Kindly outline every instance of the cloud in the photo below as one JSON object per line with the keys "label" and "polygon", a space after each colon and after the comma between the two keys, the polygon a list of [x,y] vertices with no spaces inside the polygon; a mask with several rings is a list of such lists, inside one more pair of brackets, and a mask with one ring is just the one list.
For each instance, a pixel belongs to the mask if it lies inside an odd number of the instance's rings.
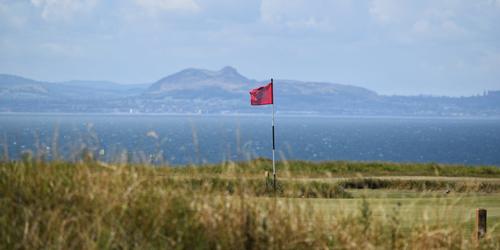
{"label": "cloud", "polygon": [[146,10],[151,13],[156,13],[164,11],[179,11],[196,12],[200,11],[200,6],[193,0],[135,0],[135,3]]}
{"label": "cloud", "polygon": [[41,17],[46,20],[56,20],[54,21],[63,20],[69,20],[75,16],[75,15],[93,10],[99,1],[100,0],[31,0],[32,5],[41,10]]}
{"label": "cloud", "polygon": [[406,16],[406,8],[404,1],[396,0],[374,0],[370,2],[369,12],[375,20],[381,23],[389,23],[396,22],[402,19]]}
{"label": "cloud", "polygon": [[414,35],[418,35],[434,37],[454,37],[467,35],[467,30],[458,23],[455,11],[443,9],[431,9],[423,13],[414,23],[412,29]]}
{"label": "cloud", "polygon": [[468,36],[472,37],[479,32],[488,33],[483,31],[488,29],[492,29],[491,25],[499,16],[498,10],[495,6],[500,2],[499,0],[454,1],[438,1],[430,0],[410,1],[388,0],[370,0],[370,8],[369,12],[372,18],[380,28],[390,30],[396,33],[400,36],[405,36],[407,40],[424,39],[462,39]]}
{"label": "cloud", "polygon": [[262,0],[260,11],[260,17],[263,22],[271,25],[280,26],[292,29],[314,29],[326,31],[333,31],[338,24],[337,20],[342,19],[345,15],[343,11],[350,8],[351,1],[347,0],[319,0],[315,1],[299,0]]}
{"label": "cloud", "polygon": [[9,5],[6,3],[1,3],[0,1],[0,27],[4,26],[16,29],[21,29],[27,22],[28,16],[27,18],[23,9],[24,6],[18,6],[23,4],[21,3],[20,3]]}
{"label": "cloud", "polygon": [[[415,1],[393,0],[183,0],[0,0],[0,54],[4,59],[0,63],[4,71],[23,72],[37,71],[49,78],[57,74],[62,77],[92,73],[90,67],[106,78],[130,81],[144,81],[143,76],[159,76],[170,70],[191,66],[208,67],[212,68],[228,64],[237,66],[259,78],[267,76],[269,70],[282,72],[283,77],[337,81],[349,83],[364,82],[394,82],[386,91],[397,92],[399,83],[415,72],[414,67],[423,61],[430,65],[412,77],[417,82],[439,83],[446,75],[452,82],[464,75],[463,83],[480,81],[469,81],[474,75],[498,80],[498,55],[500,12],[500,0],[421,0]],[[462,68],[446,68],[444,73],[436,73],[434,65],[458,65]],[[140,70],[123,73],[122,68],[134,66]],[[272,64],[272,58],[281,58],[281,65]],[[21,58],[32,58],[29,63]],[[430,78],[441,77],[435,81]]]}

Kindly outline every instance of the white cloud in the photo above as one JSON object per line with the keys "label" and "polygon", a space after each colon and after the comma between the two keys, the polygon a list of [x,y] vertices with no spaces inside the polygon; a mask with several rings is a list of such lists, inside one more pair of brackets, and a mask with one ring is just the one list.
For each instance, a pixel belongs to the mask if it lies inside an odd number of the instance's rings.
{"label": "white cloud", "polygon": [[0,26],[5,25],[12,28],[19,29],[23,27],[27,22],[27,18],[21,10],[20,12],[18,6],[14,6],[3,3],[0,2]]}
{"label": "white cloud", "polygon": [[434,37],[453,37],[462,36],[468,34],[464,27],[460,26],[456,21],[457,17],[457,13],[455,10],[445,9],[447,8],[439,9],[434,9],[432,8],[419,15],[418,19],[414,22],[412,31],[413,31],[415,35],[420,35]]}
{"label": "white cloud", "polygon": [[287,27],[293,29],[316,29],[329,31],[334,30],[338,20],[346,15],[342,12],[351,7],[351,0],[319,0],[315,1],[301,0],[262,0],[260,10],[261,20],[268,24]]}
{"label": "white cloud", "polygon": [[99,0],[30,0],[33,5],[41,10],[41,17],[46,20],[68,20],[72,18],[76,14],[89,11],[93,9],[97,4]]}
{"label": "white cloud", "polygon": [[462,38],[475,32],[474,24],[482,23],[490,23],[488,15],[486,15],[494,4],[491,0],[463,1],[436,1],[430,0],[410,1],[388,0],[371,0],[370,5],[370,16],[382,27],[388,28],[409,40],[419,39],[417,38],[435,39]]}
{"label": "white cloud", "polygon": [[415,22],[413,26],[413,30],[418,33],[426,33],[430,32],[431,28],[431,24],[426,20],[419,20]]}
{"label": "white cloud", "polygon": [[407,15],[404,1],[396,0],[372,0],[370,4],[369,12],[375,20],[381,23],[387,23],[396,22],[402,19]]}
{"label": "white cloud", "polygon": [[412,28],[412,33],[410,34],[414,37],[427,38],[451,38],[464,36],[468,34],[468,31],[451,20],[446,20],[434,22],[424,19],[416,21]]}
{"label": "white cloud", "polygon": [[200,11],[200,6],[193,0],[135,0],[135,3],[145,9],[149,12],[154,13],[165,11],[181,11],[196,12]]}

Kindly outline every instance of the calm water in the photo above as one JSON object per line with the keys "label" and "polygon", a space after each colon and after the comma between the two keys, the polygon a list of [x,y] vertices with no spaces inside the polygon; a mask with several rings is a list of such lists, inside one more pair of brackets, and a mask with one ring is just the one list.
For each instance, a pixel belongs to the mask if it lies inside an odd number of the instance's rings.
{"label": "calm water", "polygon": [[[5,115],[0,115],[0,143],[8,146],[0,148],[0,152],[7,150],[10,158],[17,159],[24,152],[29,151],[52,157],[61,157],[72,160],[79,158],[84,147],[90,150],[102,161],[167,162],[173,164],[216,162],[227,160],[243,160],[256,157],[271,157],[271,126],[270,116],[186,116],[94,115]],[[500,119],[416,118],[384,118],[362,117],[357,118],[335,117],[306,117],[278,116],[276,130],[278,159],[327,160],[343,160],[456,163],[478,165],[483,164],[500,165]]]}

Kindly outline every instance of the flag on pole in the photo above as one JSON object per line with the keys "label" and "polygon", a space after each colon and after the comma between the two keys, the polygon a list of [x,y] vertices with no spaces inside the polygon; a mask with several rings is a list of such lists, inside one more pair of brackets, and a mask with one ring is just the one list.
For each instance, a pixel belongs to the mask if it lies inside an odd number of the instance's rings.
{"label": "flag on pole", "polygon": [[273,104],[273,84],[272,82],[264,86],[254,89],[253,88],[250,92],[251,98],[251,105],[264,105]]}
{"label": "flag on pole", "polygon": [[250,90],[251,101],[251,105],[265,105],[272,104],[272,156],[273,178],[273,188],[275,192],[277,187],[276,184],[276,177],[275,154],[275,113],[273,89],[273,80],[271,77],[271,82],[264,86],[254,89]]}

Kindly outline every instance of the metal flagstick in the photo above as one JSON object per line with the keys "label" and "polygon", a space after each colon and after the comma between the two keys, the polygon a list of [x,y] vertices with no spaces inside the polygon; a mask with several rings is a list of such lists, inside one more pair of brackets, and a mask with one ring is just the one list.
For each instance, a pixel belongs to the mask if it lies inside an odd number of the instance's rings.
{"label": "metal flagstick", "polygon": [[274,87],[273,80],[271,77],[271,83],[272,89],[271,87],[272,93],[272,157],[273,177],[273,188],[275,192],[276,190],[276,177],[275,158],[275,114],[274,95]]}

